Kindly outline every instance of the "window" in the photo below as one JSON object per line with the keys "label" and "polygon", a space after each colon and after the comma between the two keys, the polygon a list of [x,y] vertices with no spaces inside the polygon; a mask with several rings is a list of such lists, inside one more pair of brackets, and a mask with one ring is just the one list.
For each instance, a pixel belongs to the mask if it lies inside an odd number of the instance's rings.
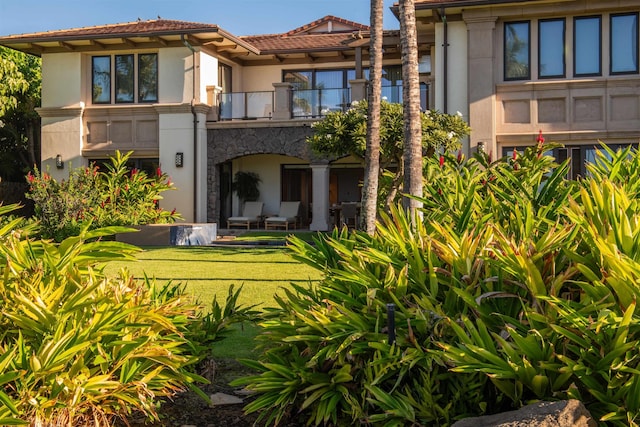
{"label": "window", "polygon": [[108,56],[92,56],[92,103],[97,104],[110,104],[114,98],[116,103],[153,102],[158,102],[158,71],[157,54],[132,54]]}
{"label": "window", "polygon": [[538,74],[540,78],[565,77],[565,55],[564,51],[565,41],[565,19],[550,19],[548,20],[540,20],[538,26],[538,37],[539,67]]}
{"label": "window", "polygon": [[157,54],[140,54],[138,57],[138,102],[158,102],[158,82],[157,78],[158,74],[158,69]]}
{"label": "window", "polygon": [[530,24],[527,20],[526,22],[517,22],[505,23],[504,28],[504,72],[505,80],[515,80],[530,79]]}
{"label": "window", "polygon": [[631,14],[611,15],[610,22],[610,49],[611,53],[610,64],[610,70],[611,74],[638,73],[638,13]]}
{"label": "window", "polygon": [[221,89],[222,93],[228,93],[232,92],[232,67],[228,65],[219,62],[218,69],[218,85]]}
{"label": "window", "polygon": [[574,76],[594,76],[601,75],[601,18],[598,16],[594,17],[577,17],[574,21]]}
{"label": "window", "polygon": [[111,60],[110,56],[94,56],[92,59],[92,102],[98,104],[111,103]]}
{"label": "window", "polygon": [[132,103],[134,100],[134,84],[133,55],[115,55],[115,77],[116,103]]}

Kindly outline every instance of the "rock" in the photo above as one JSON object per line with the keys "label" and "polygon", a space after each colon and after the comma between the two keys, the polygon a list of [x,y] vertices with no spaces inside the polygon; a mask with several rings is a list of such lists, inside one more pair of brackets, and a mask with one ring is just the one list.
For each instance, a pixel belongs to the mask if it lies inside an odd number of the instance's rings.
{"label": "rock", "polygon": [[580,401],[576,400],[566,400],[568,401],[546,402],[540,402],[526,406],[518,410],[493,415],[478,417],[464,419],[453,424],[452,427],[597,427],[597,424],[588,411]]}
{"label": "rock", "polygon": [[210,395],[211,402],[211,406],[231,405],[243,403],[243,400],[235,396],[229,395],[222,393],[218,393]]}

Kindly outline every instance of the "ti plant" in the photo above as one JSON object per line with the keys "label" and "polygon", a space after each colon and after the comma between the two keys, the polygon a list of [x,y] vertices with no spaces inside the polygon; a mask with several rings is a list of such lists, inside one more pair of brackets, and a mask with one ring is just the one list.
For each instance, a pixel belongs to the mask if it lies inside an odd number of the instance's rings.
{"label": "ti plant", "polygon": [[[262,354],[258,361],[248,361],[258,374],[237,381],[258,392],[257,397],[245,410],[258,413],[267,424],[277,424],[290,416],[304,416],[309,425],[413,425],[450,426],[456,419],[512,409],[535,400],[580,399],[602,426],[636,426],[640,413],[640,316],[636,306],[640,290],[640,206],[637,199],[640,179],[640,159],[636,150],[614,151],[602,145],[586,177],[576,181],[566,179],[568,163],[557,164],[547,153],[555,145],[538,145],[493,162],[484,154],[469,159],[447,155],[426,160],[423,222],[414,224],[401,209],[392,209],[390,215],[382,214],[375,236],[338,231],[309,245],[297,239],[290,240],[293,256],[326,273],[322,283],[312,286],[297,285],[277,299],[278,305],[263,315]],[[395,341],[389,336],[387,304],[395,306]]]}
{"label": "ti plant", "polygon": [[[117,277],[106,277],[99,266],[109,260],[131,258],[136,248],[117,242],[99,240],[104,236],[123,231],[120,226],[89,231],[85,227],[78,236],[68,238],[58,243],[25,239],[11,221],[0,229],[0,404],[0,425],[93,425],[108,426],[117,418],[124,418],[133,411],[140,411],[152,419],[157,419],[159,399],[195,385],[201,379],[188,369],[195,361],[189,352],[190,346],[186,334],[199,309],[180,291],[156,289],[155,283],[149,280],[134,280],[125,270]],[[0,207],[0,215],[7,212],[9,208]]]}

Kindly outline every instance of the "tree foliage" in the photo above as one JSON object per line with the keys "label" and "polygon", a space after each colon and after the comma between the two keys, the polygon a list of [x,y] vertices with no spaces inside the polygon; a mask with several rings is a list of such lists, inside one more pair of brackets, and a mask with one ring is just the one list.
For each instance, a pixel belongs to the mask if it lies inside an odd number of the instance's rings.
{"label": "tree foliage", "polygon": [[4,180],[20,181],[27,170],[31,168],[38,163],[39,155],[38,137],[39,118],[34,108],[40,106],[41,80],[41,62],[40,58],[0,46],[0,177]]}
{"label": "tree foliage", "polygon": [[[345,112],[331,112],[320,121],[313,124],[314,134],[306,140],[315,152],[325,156],[342,157],[350,155],[361,159],[365,157],[368,105],[366,101],[354,101],[351,108]],[[396,192],[402,182],[403,174],[402,164],[404,148],[404,125],[403,108],[401,104],[387,102],[383,100],[381,104],[380,123],[380,174],[385,170],[391,173],[392,179],[381,180],[381,191],[390,195],[384,204],[389,205],[394,201]],[[435,153],[452,151],[460,148],[461,141],[471,130],[459,114],[449,115],[431,109],[421,113],[422,138],[423,156],[431,156]]]}

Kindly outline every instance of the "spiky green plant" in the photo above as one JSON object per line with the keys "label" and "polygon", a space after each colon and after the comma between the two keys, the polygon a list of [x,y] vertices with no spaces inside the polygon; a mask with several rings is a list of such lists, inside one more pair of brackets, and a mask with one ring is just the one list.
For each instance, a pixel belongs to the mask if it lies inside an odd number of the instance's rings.
{"label": "spiky green plant", "polygon": [[[125,417],[133,411],[140,411],[152,419],[158,419],[158,399],[189,387],[198,391],[195,382],[203,379],[190,372],[189,366],[196,361],[189,351],[191,346],[186,336],[199,308],[174,285],[159,290],[152,280],[135,280],[125,270],[117,277],[105,277],[100,267],[104,262],[115,259],[131,259],[136,248],[113,241],[99,241],[102,237],[126,230],[120,226],[89,231],[85,227],[79,236],[69,237],[59,244],[23,238],[14,221],[0,228],[0,402],[0,424],[63,425],[109,425],[115,418]],[[6,213],[9,208],[0,208],[0,214]]]}
{"label": "spiky green plant", "polygon": [[[492,163],[483,154],[470,159],[448,156],[426,160],[425,168],[424,222],[413,226],[403,211],[395,210],[381,221],[374,236],[339,231],[312,246],[295,239],[290,242],[295,257],[325,272],[325,279],[315,287],[294,286],[262,320],[263,356],[251,364],[260,374],[238,381],[259,392],[257,399],[245,409],[258,412],[268,424],[279,422],[300,409],[310,424],[449,425],[458,418],[514,408],[533,400],[580,398],[603,425],[635,425],[640,413],[640,358],[637,354],[640,326],[636,303],[640,287],[640,222],[637,184],[640,180],[637,150],[615,152],[603,146],[587,178],[577,181],[567,180],[568,163],[558,164],[546,153],[553,145],[540,145]],[[387,304],[395,304],[395,342],[389,342]]]}

